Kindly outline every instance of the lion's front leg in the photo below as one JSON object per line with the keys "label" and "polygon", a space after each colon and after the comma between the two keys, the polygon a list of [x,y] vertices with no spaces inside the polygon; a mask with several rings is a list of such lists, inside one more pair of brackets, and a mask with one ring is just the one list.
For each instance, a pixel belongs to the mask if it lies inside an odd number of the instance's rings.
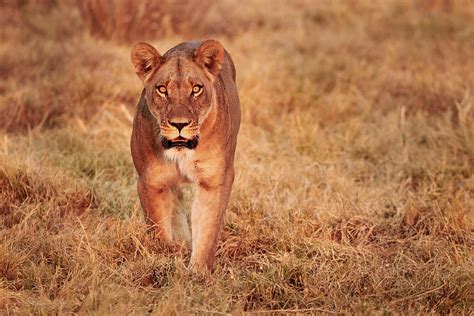
{"label": "lion's front leg", "polygon": [[173,238],[171,222],[173,212],[175,205],[175,196],[171,188],[165,185],[159,186],[154,186],[141,179],[138,182],[138,192],[140,200],[146,220],[151,229],[167,244],[171,245],[173,242]]}
{"label": "lion's front leg", "polygon": [[211,270],[214,262],[216,249],[218,238],[222,225],[226,208],[228,203],[233,181],[233,170],[228,170],[225,175],[220,177],[225,179],[219,183],[211,184],[208,182],[200,182],[196,189],[194,202],[193,202],[191,218],[192,226],[192,253],[190,267],[195,270],[200,271]]}

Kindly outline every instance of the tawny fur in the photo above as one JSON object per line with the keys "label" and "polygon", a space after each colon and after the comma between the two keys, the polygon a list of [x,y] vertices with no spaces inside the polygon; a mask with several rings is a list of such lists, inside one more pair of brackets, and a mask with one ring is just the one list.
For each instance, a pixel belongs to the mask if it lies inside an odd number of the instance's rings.
{"label": "tawny fur", "polygon": [[[179,185],[186,182],[193,184],[195,196],[191,211],[192,253],[190,265],[193,269],[202,271],[212,269],[218,237],[221,229],[234,178],[234,156],[240,121],[240,105],[235,82],[235,69],[231,58],[220,43],[210,40],[203,42],[187,42],[176,46],[162,56],[149,44],[141,43],[135,45],[132,51],[132,62],[145,87],[137,107],[131,140],[131,150],[134,163],[139,176],[138,191],[143,210],[148,223],[165,243],[172,244],[177,240],[171,224],[177,204],[182,195],[179,190]],[[175,140],[179,137],[188,140],[194,138],[198,139],[198,146],[193,149],[181,147],[165,148],[161,140]],[[203,91],[193,96],[191,82],[198,82]],[[191,122],[180,131],[172,123],[174,122]],[[157,89],[161,85],[166,86],[166,93],[162,93]],[[184,226],[185,222],[181,217],[180,226]]]}

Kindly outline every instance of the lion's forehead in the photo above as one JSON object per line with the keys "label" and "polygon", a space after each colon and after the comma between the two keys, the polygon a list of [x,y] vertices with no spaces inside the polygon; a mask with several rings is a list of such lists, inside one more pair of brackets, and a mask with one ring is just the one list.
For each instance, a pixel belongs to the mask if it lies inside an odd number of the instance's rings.
{"label": "lion's forehead", "polygon": [[191,60],[185,57],[174,57],[169,60],[162,66],[160,68],[157,73],[157,81],[163,82],[167,84],[192,84],[203,79],[204,76],[198,66]]}

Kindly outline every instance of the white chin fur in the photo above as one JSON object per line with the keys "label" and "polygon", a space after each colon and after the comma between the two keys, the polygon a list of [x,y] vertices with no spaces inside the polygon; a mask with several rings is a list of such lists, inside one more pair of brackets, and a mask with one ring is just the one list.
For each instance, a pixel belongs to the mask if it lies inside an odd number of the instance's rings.
{"label": "white chin fur", "polygon": [[174,147],[164,151],[164,154],[167,159],[173,162],[188,161],[193,157],[194,151],[189,149],[185,147]]}
{"label": "white chin fur", "polygon": [[174,163],[176,163],[181,174],[186,177],[190,180],[194,180],[194,169],[193,164],[194,150],[191,150],[184,147],[174,147],[164,151],[165,158]]}

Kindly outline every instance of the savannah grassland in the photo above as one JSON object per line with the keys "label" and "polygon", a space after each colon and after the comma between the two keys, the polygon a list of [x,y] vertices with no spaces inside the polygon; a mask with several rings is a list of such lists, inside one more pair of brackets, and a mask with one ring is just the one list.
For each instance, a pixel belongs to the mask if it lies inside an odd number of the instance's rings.
{"label": "savannah grassland", "polygon": [[[471,314],[474,310],[474,247],[473,204],[474,178],[474,3],[470,1],[288,1],[226,0],[213,2],[191,1],[181,4],[159,1],[150,7],[127,0],[125,7],[108,11],[71,1],[2,1],[0,11],[0,314],[44,314],[67,313],[95,314],[188,313],[260,311],[367,313],[440,313]],[[162,53],[183,40],[214,38],[220,40],[235,59],[242,110],[242,122],[236,157],[236,178],[212,276],[202,277],[186,272],[190,251],[168,252],[146,231],[136,191],[136,177],[129,151],[131,122],[142,87],[128,59],[132,43],[147,39]],[[140,19],[129,19],[139,7]],[[180,9],[193,18],[181,18]],[[193,193],[188,190],[186,205]]]}

